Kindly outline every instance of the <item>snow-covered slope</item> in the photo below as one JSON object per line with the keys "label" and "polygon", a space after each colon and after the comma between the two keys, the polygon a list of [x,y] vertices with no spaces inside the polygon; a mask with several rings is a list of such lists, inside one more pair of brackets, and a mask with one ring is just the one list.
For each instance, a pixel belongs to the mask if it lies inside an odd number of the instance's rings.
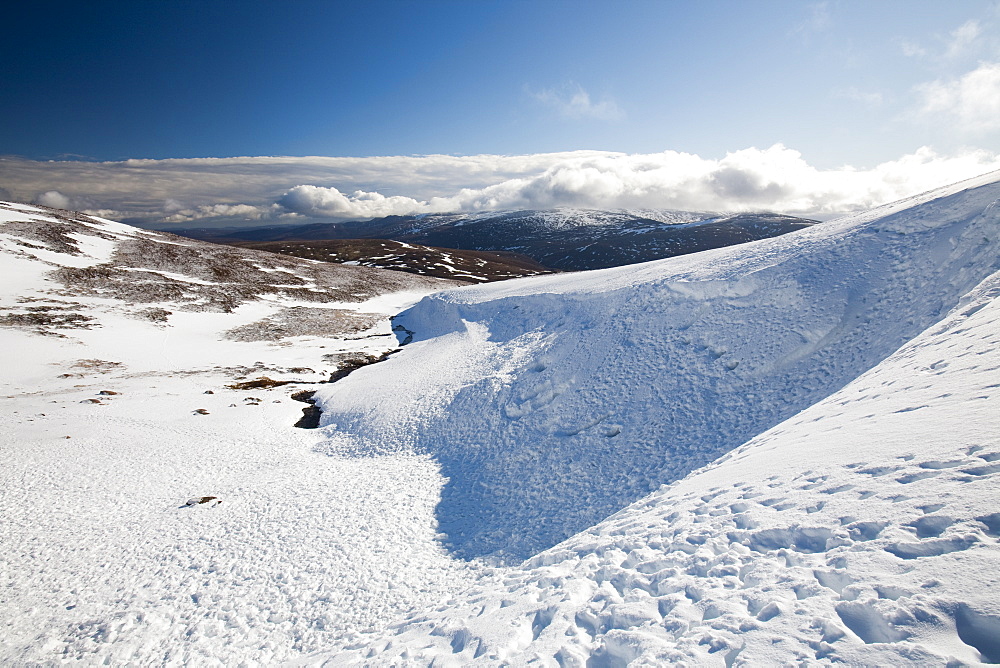
{"label": "snow-covered slope", "polygon": [[760,242],[646,264],[571,275],[534,278],[445,292],[427,298],[395,320],[414,334],[414,342],[387,362],[364,370],[319,394],[330,429],[330,453],[418,452],[433,455],[448,480],[437,515],[450,547],[463,557],[498,556],[514,563],[581,531],[668,482],[677,480],[836,391],[943,317],[972,288],[999,266],[1000,185],[995,174],[866,213]]}
{"label": "snow-covered slope", "polygon": [[949,315],[851,384],[716,461],[527,561],[521,568],[504,571],[433,610],[411,616],[351,650],[314,657],[309,663],[382,665],[743,666],[840,663],[850,665],[967,665],[1000,662],[1000,321],[1000,276],[998,272],[979,285]]}
{"label": "snow-covered slope", "polygon": [[[432,461],[408,456],[352,461],[333,459],[313,452],[320,434],[293,427],[305,406],[290,396],[319,387],[344,358],[380,354],[397,345],[387,315],[450,283],[357,267],[338,267],[264,253],[214,246],[63,211],[11,204],[0,206],[0,490],[0,665],[79,663],[88,665],[266,665],[345,641],[364,629],[381,626],[415,605],[430,605],[469,581],[476,568],[451,560],[434,538],[433,511],[442,481]],[[188,507],[186,501],[211,496],[217,499]]]}
{"label": "snow-covered slope", "polygon": [[[164,233],[151,232],[100,218],[42,207],[0,202],[0,248],[5,278],[2,307],[7,311],[0,325],[19,326],[41,332],[75,321],[83,329],[99,326],[95,311],[128,311],[132,316],[170,326],[169,313],[164,313],[163,305],[182,312],[231,312],[248,303],[281,302],[280,309],[292,304],[327,310],[342,304],[355,305],[385,293],[406,291],[427,292],[447,286],[448,282],[361,267],[347,267],[200,242]],[[356,305],[342,308],[342,319],[352,320],[347,311],[357,311]],[[60,297],[91,299],[85,304],[73,304]]]}

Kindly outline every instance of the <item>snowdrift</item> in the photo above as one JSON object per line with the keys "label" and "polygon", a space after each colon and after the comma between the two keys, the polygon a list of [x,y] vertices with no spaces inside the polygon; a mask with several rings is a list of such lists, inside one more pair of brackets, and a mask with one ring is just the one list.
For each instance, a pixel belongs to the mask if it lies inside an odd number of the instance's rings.
{"label": "snowdrift", "polygon": [[432,610],[412,615],[346,651],[313,656],[307,663],[334,666],[356,665],[513,666],[536,665],[589,666],[935,665],[974,665],[1000,662],[1000,495],[995,491],[1000,472],[1000,273],[994,274],[971,292],[948,316],[846,387],[712,463],[513,569],[499,569],[496,575]]}
{"label": "snowdrift", "polygon": [[679,258],[586,273],[533,278],[431,295],[396,319],[398,330],[413,341],[389,361],[360,371],[319,395],[330,439],[322,447],[330,454],[429,453],[448,479],[437,512],[440,528],[456,555],[519,561],[587,528],[666,483],[673,482],[837,391],[946,315],[972,288],[998,268],[1000,174],[994,173],[861,214],[764,241]]}

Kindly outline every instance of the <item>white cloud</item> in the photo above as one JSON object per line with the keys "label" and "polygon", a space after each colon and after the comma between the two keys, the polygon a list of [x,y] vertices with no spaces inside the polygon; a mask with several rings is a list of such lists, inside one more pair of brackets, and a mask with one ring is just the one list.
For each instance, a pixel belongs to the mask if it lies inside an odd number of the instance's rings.
{"label": "white cloud", "polygon": [[169,214],[161,220],[166,223],[185,223],[201,219],[222,218],[238,219],[246,221],[259,220],[276,212],[274,206],[254,206],[246,204],[227,204],[221,203],[210,205],[204,205],[193,208],[176,208],[178,204],[176,200],[168,199],[164,204],[164,212]]}
{"label": "white cloud", "polygon": [[579,85],[571,83],[559,89],[546,89],[535,92],[529,91],[530,95],[540,103],[555,110],[558,114],[566,118],[577,119],[618,120],[624,117],[624,112],[614,100],[606,96],[598,101],[593,101],[588,92]]}
{"label": "white cloud", "polygon": [[1000,129],[1000,63],[981,63],[977,68],[956,79],[935,81],[921,84],[915,89],[923,102],[917,114],[934,119],[942,118],[948,121],[960,123],[958,130],[964,133],[974,133]]}
{"label": "white cloud", "polygon": [[949,38],[946,49],[945,56],[951,59],[959,58],[975,48],[976,43],[982,33],[982,28],[979,22],[975,20],[969,20],[951,32]]}
{"label": "white cloud", "polygon": [[832,24],[829,3],[825,1],[809,4],[808,7],[808,16],[802,21],[797,24],[789,31],[789,35],[796,35],[807,40],[813,34],[822,33],[829,29]]}
{"label": "white cloud", "polygon": [[58,191],[54,190],[50,190],[40,194],[33,199],[32,203],[61,209],[71,209],[71,202],[70,198]]}
{"label": "white cloud", "polygon": [[426,203],[408,197],[398,196],[386,197],[377,192],[356,191],[350,195],[343,194],[335,187],[320,187],[309,185],[300,185],[291,189],[278,198],[277,203],[291,212],[305,215],[346,219],[372,218],[393,215],[405,215],[423,212],[428,208]]}
{"label": "white cloud", "polygon": [[928,52],[924,47],[914,42],[903,40],[900,43],[900,47],[903,54],[908,57],[922,58],[926,56]]}
{"label": "white cloud", "polygon": [[968,20],[946,34],[934,34],[923,43],[901,38],[899,42],[903,55],[922,59],[928,64],[944,72],[959,66],[966,66],[977,60],[993,60],[1000,56],[1000,42],[997,38],[996,21],[997,13],[987,14],[980,18]]}
{"label": "white cloud", "polygon": [[58,190],[48,190],[38,194],[34,197],[30,199],[31,203],[56,208],[77,211],[86,211],[94,207],[94,202],[92,198],[83,194],[69,195],[63,193]]}
{"label": "white cloud", "polygon": [[396,214],[528,208],[667,208],[716,211],[759,209],[820,217],[877,205],[1000,168],[1000,154],[972,150],[944,156],[927,147],[869,169],[844,168],[821,170],[810,165],[799,152],[779,144],[765,149],[747,148],[715,160],[677,151],[643,154],[589,151],[513,156],[431,156],[352,158],[233,158],[174,160],[135,160],[108,163],[42,162],[0,157],[0,181],[14,199],[59,205],[66,201],[74,208],[98,212],[105,217],[148,226],[171,224],[277,224],[322,219],[361,219]]}
{"label": "white cloud", "polygon": [[826,215],[869,207],[1000,168],[1000,157],[980,151],[952,157],[940,156],[928,147],[865,172],[849,168],[821,171],[809,165],[798,152],[778,144],[767,149],[752,148],[730,153],[718,161],[672,151],[655,154],[613,154],[567,157],[534,176],[514,178],[479,189],[464,188],[452,196],[419,201],[404,197],[382,198],[376,193],[356,193],[349,198],[333,188],[299,187],[279,199],[279,203],[294,212],[340,218],[359,218],[385,215],[458,211],[471,212],[500,209],[589,208],[666,208],[714,211],[764,209],[808,215]]}

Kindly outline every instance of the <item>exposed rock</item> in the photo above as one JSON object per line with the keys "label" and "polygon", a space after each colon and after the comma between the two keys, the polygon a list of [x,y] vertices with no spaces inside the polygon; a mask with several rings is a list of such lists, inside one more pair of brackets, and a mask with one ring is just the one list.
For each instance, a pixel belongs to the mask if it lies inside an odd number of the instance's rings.
{"label": "exposed rock", "polygon": [[[268,389],[288,384],[294,381],[289,381],[275,380],[265,376],[253,380],[231,384],[226,386],[229,389],[237,390],[256,389]],[[212,393],[210,390],[206,394]]]}

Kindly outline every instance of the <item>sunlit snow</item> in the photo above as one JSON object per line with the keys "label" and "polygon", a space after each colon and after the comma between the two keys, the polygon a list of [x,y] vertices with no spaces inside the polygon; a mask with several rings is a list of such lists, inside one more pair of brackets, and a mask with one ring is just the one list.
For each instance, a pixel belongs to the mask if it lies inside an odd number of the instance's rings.
{"label": "sunlit snow", "polygon": [[[328,265],[246,254],[249,290],[230,297],[214,284],[245,280],[207,261],[169,264],[170,253],[216,253],[207,245],[144,233],[140,250],[129,227],[15,204],[0,210],[4,365],[0,419],[0,663],[272,665],[286,661],[340,665],[586,665],[968,664],[1000,662],[1000,500],[995,477],[1000,471],[1000,272],[1000,174],[995,173],[865,213],[752,244],[627,267],[450,289],[427,279]],[[335,383],[322,383],[345,354],[380,354],[404,343],[402,350]],[[290,394],[312,389],[324,412],[320,430],[294,429],[303,406]],[[130,276],[174,299],[135,304]],[[22,221],[47,221],[60,233],[37,239]],[[264,376],[289,384],[255,389],[229,387]],[[67,284],[72,279],[104,271],[111,282]],[[330,332],[315,332],[316,313],[329,314]]]}

